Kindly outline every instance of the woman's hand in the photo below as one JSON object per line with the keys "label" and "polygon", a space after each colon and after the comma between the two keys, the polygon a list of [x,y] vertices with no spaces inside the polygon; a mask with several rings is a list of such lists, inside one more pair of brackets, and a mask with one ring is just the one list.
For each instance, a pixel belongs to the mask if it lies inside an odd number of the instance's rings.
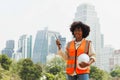
{"label": "woman's hand", "polygon": [[56,46],[57,44],[59,51],[61,48],[61,44],[59,39],[56,40]]}
{"label": "woman's hand", "polygon": [[78,65],[82,68],[84,68],[90,65],[91,64],[84,62],[82,62]]}
{"label": "woman's hand", "polygon": [[79,64],[81,68],[83,68],[91,65],[94,61],[94,59],[92,57],[88,63],[84,62],[82,62]]}

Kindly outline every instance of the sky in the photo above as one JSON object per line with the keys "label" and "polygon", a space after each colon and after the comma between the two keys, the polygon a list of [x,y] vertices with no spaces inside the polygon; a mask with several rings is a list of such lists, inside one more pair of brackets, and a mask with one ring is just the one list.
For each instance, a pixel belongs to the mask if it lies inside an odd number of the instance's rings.
{"label": "sky", "polygon": [[100,26],[101,30],[100,30],[101,32],[104,36],[104,41],[105,45],[111,45],[116,49],[120,49],[120,36],[119,38],[120,30],[119,31],[120,23],[120,8],[119,10],[120,4],[120,0],[0,0],[0,50],[1,50],[6,47],[5,46],[7,40],[15,40],[15,43],[17,43],[17,41],[21,35],[26,34],[30,34],[34,36],[38,30],[42,30],[45,28],[43,27],[48,27],[48,31],[49,30],[60,32],[60,34],[67,38],[67,40],[70,39],[71,34],[69,30],[69,27],[73,20],[75,15],[76,9],[79,5],[83,3],[87,3],[92,5],[95,6],[95,10],[99,19]]}

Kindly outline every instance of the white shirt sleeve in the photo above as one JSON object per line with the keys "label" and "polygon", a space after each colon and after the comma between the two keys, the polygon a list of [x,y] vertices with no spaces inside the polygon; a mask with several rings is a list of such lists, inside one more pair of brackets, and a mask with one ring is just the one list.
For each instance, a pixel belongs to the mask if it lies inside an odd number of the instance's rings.
{"label": "white shirt sleeve", "polygon": [[89,57],[94,59],[95,62],[96,58],[96,54],[93,46],[91,42],[90,42],[88,55],[91,56]]}

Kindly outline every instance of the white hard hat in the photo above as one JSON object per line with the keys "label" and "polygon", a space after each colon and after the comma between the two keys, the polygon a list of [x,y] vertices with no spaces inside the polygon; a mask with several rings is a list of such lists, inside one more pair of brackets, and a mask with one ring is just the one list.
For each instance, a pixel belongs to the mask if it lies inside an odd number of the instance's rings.
{"label": "white hard hat", "polygon": [[78,68],[83,70],[87,68],[88,67],[82,68],[81,68],[79,64],[82,62],[84,62],[88,63],[90,59],[88,55],[85,53],[83,53],[77,57],[77,66]]}

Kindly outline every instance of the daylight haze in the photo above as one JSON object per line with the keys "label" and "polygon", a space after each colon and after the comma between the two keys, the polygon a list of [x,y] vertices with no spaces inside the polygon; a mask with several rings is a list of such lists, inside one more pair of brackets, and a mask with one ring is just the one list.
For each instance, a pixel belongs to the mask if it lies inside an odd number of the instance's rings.
{"label": "daylight haze", "polygon": [[67,41],[69,41],[71,35],[69,31],[69,26],[72,22],[76,11],[77,6],[83,3],[86,3],[94,5],[98,16],[101,29],[101,33],[104,34],[104,41],[105,45],[108,44],[112,45],[115,49],[120,49],[120,39],[119,35],[120,33],[119,29],[120,25],[120,8],[119,10],[120,4],[119,6],[120,2],[119,0],[78,0],[0,0],[0,50],[4,48],[6,43],[6,41],[11,39],[17,41],[15,42],[16,44],[20,36],[24,34],[30,34],[34,36],[38,30],[44,29],[44,27],[48,27],[49,30],[60,32],[60,34],[67,38]]}

